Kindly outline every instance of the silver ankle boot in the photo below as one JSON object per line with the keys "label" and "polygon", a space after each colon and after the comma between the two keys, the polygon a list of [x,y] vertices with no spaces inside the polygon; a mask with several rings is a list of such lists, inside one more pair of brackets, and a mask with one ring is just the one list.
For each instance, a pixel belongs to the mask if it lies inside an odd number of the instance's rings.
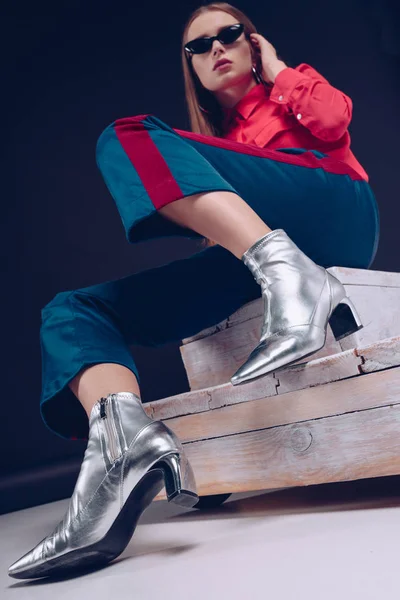
{"label": "silver ankle boot", "polygon": [[66,513],[53,532],[42,540],[32,549],[9,567],[8,575],[20,579],[57,575],[70,569],[85,568],[104,565],[122,553],[131,538],[142,513],[165,485],[168,500],[185,507],[193,507],[198,501],[194,476],[181,443],[175,434],[162,422],[151,419],[146,413],[138,396],[128,391],[108,395],[95,403],[90,414],[88,442],[80,472]]}
{"label": "silver ankle boot", "polygon": [[243,254],[242,260],[250,270],[261,287],[264,300],[264,314],[260,342],[251,353],[246,361],[232,376],[231,383],[236,385],[269,373],[313,354],[324,346],[326,339],[326,329],[329,321],[336,341],[362,328],[360,319],[341,282],[322,267],[313,262],[288,236],[283,229],[276,229],[262,237]]}

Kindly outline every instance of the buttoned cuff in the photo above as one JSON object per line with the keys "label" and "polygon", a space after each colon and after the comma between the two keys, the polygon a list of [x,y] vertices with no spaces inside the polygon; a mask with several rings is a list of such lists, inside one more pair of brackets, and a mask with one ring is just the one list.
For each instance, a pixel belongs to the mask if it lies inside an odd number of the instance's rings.
{"label": "buttoned cuff", "polygon": [[310,78],[289,66],[278,73],[275,79],[274,85],[270,94],[270,99],[276,103],[285,105],[289,103],[294,89],[301,81],[307,80]]}

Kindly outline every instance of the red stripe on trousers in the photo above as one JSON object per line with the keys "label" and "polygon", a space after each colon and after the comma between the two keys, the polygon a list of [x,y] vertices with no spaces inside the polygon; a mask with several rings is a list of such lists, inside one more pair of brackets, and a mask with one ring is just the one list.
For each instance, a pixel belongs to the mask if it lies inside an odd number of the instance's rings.
{"label": "red stripe on trousers", "polygon": [[244,154],[266,158],[278,162],[311,168],[321,168],[328,172],[336,174],[348,174],[352,180],[364,180],[364,178],[348,164],[342,161],[329,157],[319,158],[308,150],[300,155],[294,155],[266,148],[262,148],[248,144],[216,137],[187,131],[174,128],[174,131],[183,137],[199,142]]}
{"label": "red stripe on trousers", "polygon": [[169,168],[161,153],[152,139],[143,122],[147,115],[137,115],[137,116],[118,119],[114,124],[114,129],[119,140],[124,150],[138,174],[155,208],[158,209],[169,203],[174,199],[181,199],[184,195]]}

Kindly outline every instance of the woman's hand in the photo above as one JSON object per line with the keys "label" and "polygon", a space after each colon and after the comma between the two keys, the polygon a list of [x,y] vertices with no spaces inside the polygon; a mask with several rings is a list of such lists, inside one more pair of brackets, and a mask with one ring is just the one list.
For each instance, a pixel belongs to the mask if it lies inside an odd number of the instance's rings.
{"label": "woman's hand", "polygon": [[275,49],[271,43],[264,38],[261,34],[251,33],[250,35],[250,39],[254,49],[260,55],[262,66],[262,78],[269,83],[274,83],[276,77],[278,73],[288,67],[285,63],[277,58],[277,54]]}

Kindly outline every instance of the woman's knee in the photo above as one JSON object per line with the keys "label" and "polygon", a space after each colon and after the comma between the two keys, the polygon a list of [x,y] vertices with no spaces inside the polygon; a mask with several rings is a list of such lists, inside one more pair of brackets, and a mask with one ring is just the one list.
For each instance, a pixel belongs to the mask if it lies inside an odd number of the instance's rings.
{"label": "woman's knee", "polygon": [[42,328],[48,326],[52,326],[56,323],[61,326],[63,322],[71,322],[71,320],[75,320],[77,316],[85,311],[84,307],[88,305],[92,307],[96,305],[96,312],[98,309],[96,299],[82,289],[58,292],[41,310],[42,322]]}
{"label": "woman's knee", "polygon": [[41,310],[42,316],[47,314],[53,311],[57,307],[63,306],[68,303],[69,297],[75,292],[71,291],[63,291],[55,294],[55,295]]}

